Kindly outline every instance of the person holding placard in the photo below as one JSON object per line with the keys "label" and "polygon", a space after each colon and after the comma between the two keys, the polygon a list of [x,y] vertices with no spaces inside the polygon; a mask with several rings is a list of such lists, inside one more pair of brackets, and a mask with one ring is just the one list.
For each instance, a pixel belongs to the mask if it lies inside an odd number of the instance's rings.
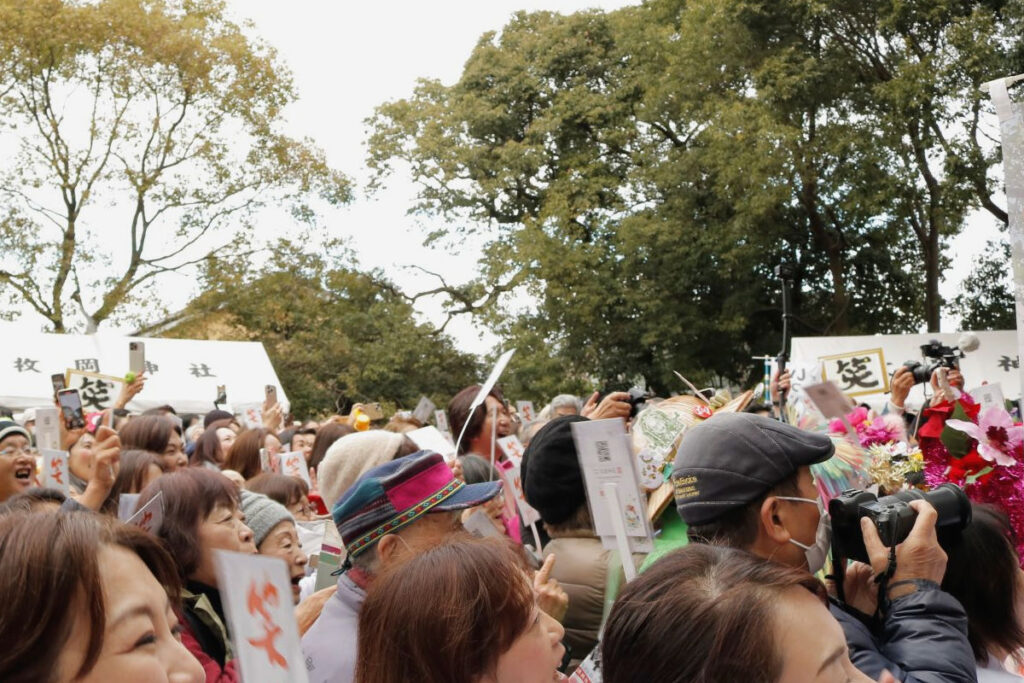
{"label": "person holding placard", "polygon": [[[478,405],[470,414],[470,407],[481,388],[478,384],[459,391],[450,401],[447,408],[448,421],[454,435],[463,434],[459,447],[459,456],[470,452],[491,460],[492,437],[500,438],[513,434],[513,428],[503,395],[498,387],[493,387],[482,404]],[[495,460],[504,458],[495,445]]]}
{"label": "person holding placard", "polygon": [[606,549],[595,533],[590,515],[584,481],[571,428],[571,424],[588,420],[580,416],[563,416],[550,421],[538,432],[525,451],[521,467],[523,491],[528,503],[538,511],[550,541],[544,545],[543,555],[554,554],[558,559],[551,575],[569,596],[569,605],[563,621],[566,631],[565,640],[576,660],[587,655],[596,645],[607,605],[611,604],[619,586],[625,582],[621,563],[616,552]]}
{"label": "person holding placard", "polygon": [[453,476],[451,468],[440,454],[421,451],[370,469],[357,480],[334,506],[332,515],[348,555],[347,570],[339,576],[337,593],[327,601],[320,616],[301,639],[311,683],[351,683],[355,676],[359,615],[368,589],[378,575],[434,547],[452,535],[463,533],[460,517],[461,510],[481,505],[498,495],[502,484],[495,482],[468,485]]}
{"label": "person holding placard", "polygon": [[164,515],[157,535],[173,558],[183,588],[181,592],[181,621],[184,628],[182,640],[204,668],[207,682],[228,683],[238,680],[219,590],[213,551],[222,550],[249,553],[256,553],[252,530],[244,523],[244,514],[240,509],[236,489],[226,477],[203,468],[190,467],[158,478],[141,493],[137,506],[139,510],[158,495],[162,493]]}
{"label": "person holding placard", "polygon": [[[671,477],[677,510],[688,527],[689,540],[746,550],[766,560],[815,573],[824,565],[830,542],[828,519],[809,466],[829,460],[836,449],[831,439],[761,416],[734,413],[717,415],[687,431],[676,456]],[[925,501],[915,500],[910,504],[918,515],[907,540],[895,548],[896,561],[887,596],[891,602],[880,627],[873,631],[852,612],[833,605],[832,614],[842,625],[854,664],[871,678],[887,669],[904,682],[975,681],[975,662],[967,637],[967,621],[962,605],[940,588],[947,558],[935,535],[936,511]],[[844,587],[847,596],[878,595],[871,573],[884,573],[889,563],[889,550],[883,547],[874,526],[861,524],[872,567],[849,571]]]}
{"label": "person holding placard", "polygon": [[166,681],[170,683],[202,683],[205,672],[182,642],[174,607],[178,601],[178,579],[172,559],[155,539],[138,529],[91,513],[46,511],[33,513],[15,512],[0,516],[0,602],[5,606],[0,621],[0,679],[8,683],[32,683],[40,681],[75,681],[79,683],[105,683],[111,681]]}
{"label": "person holding placard", "polygon": [[296,528],[295,520],[285,507],[263,495],[243,490],[240,494],[241,507],[245,516],[246,524],[253,532],[253,539],[259,554],[281,558],[287,565],[291,582],[293,602],[298,605],[300,592],[299,582],[305,575],[305,569],[308,559],[302,549]]}

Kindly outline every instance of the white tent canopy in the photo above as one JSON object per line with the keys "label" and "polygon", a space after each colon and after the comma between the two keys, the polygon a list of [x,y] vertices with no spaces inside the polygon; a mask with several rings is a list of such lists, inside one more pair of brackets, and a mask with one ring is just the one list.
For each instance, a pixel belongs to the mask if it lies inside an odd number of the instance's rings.
{"label": "white tent canopy", "polygon": [[[822,337],[801,337],[792,339],[791,364],[795,382],[805,384],[822,381],[820,358],[842,354],[850,354],[879,348],[883,349],[886,371],[889,376],[907,360],[923,361],[920,347],[934,338],[947,346],[956,347],[963,334],[959,333],[940,333]],[[980,344],[977,350],[968,353],[959,363],[966,382],[966,389],[970,390],[985,383],[999,383],[1006,399],[1016,399],[1020,389],[1016,331],[975,332]],[[880,409],[889,397],[883,393],[856,395],[856,401],[866,403]],[[918,408],[924,400],[923,387],[917,384],[909,395],[908,406]]]}
{"label": "white tent canopy", "polygon": [[144,341],[148,371],[145,389],[128,406],[129,410],[140,411],[166,404],[173,406],[180,413],[205,413],[213,409],[218,385],[225,385],[228,402],[225,408],[239,414],[258,409],[265,399],[265,385],[276,385],[279,402],[287,409],[287,399],[262,343],[129,337],[101,332],[93,335],[27,333],[17,325],[0,325],[0,404],[16,410],[53,405],[51,376],[69,369],[89,371],[122,378],[128,371],[128,341]]}

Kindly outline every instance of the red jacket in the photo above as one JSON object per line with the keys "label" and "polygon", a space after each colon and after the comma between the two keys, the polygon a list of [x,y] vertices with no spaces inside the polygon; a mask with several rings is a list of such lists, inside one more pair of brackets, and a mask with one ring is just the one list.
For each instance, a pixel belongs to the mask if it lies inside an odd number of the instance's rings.
{"label": "red jacket", "polygon": [[179,619],[183,629],[181,635],[183,644],[195,657],[203,668],[206,678],[206,683],[239,683],[240,678],[237,672],[235,659],[227,661],[223,668],[203,650],[184,617]]}

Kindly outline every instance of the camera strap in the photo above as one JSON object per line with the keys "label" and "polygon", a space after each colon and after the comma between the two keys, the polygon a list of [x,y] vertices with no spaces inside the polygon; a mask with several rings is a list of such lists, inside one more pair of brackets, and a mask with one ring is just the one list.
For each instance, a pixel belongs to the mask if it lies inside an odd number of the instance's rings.
{"label": "camera strap", "polygon": [[886,571],[876,576],[875,581],[878,585],[878,593],[875,617],[880,623],[889,611],[890,603],[888,595],[889,582],[897,569],[896,547],[894,544],[889,550],[889,556]]}

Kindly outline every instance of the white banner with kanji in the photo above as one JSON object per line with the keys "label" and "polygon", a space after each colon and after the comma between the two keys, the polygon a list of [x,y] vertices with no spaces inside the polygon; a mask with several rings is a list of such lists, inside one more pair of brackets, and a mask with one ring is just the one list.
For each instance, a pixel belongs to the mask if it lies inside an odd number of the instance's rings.
{"label": "white banner with kanji", "polygon": [[[287,399],[263,345],[258,342],[243,342],[127,337],[103,332],[92,335],[69,335],[25,332],[19,325],[0,324],[0,334],[4,340],[0,353],[0,404],[16,410],[53,405],[52,374],[64,374],[69,370],[123,378],[128,371],[128,341],[142,341],[145,345],[147,383],[144,390],[127,406],[131,410],[140,411],[170,403],[179,413],[204,413],[213,409],[218,385],[226,388],[227,409],[242,413],[247,408],[261,406],[265,398],[265,385],[276,385],[278,400],[287,409]],[[85,411],[90,412],[109,403],[109,398],[83,394],[83,403],[94,398],[98,406],[84,405]]]}
{"label": "white banner with kanji", "polygon": [[[894,335],[876,335],[793,338],[790,367],[795,385],[813,384],[825,378],[835,381],[842,391],[860,403],[866,403],[880,410],[887,400],[888,379],[905,361],[932,362],[922,356],[921,346],[933,339],[955,349],[964,332]],[[1016,331],[988,331],[974,333],[980,342],[977,350],[967,353],[959,362],[968,388],[987,383],[1002,383],[1007,392],[1007,398],[1017,398],[1013,395],[1019,370]],[[909,408],[917,408],[925,401],[922,384],[913,388],[907,402]],[[929,396],[934,392],[929,388]]]}

